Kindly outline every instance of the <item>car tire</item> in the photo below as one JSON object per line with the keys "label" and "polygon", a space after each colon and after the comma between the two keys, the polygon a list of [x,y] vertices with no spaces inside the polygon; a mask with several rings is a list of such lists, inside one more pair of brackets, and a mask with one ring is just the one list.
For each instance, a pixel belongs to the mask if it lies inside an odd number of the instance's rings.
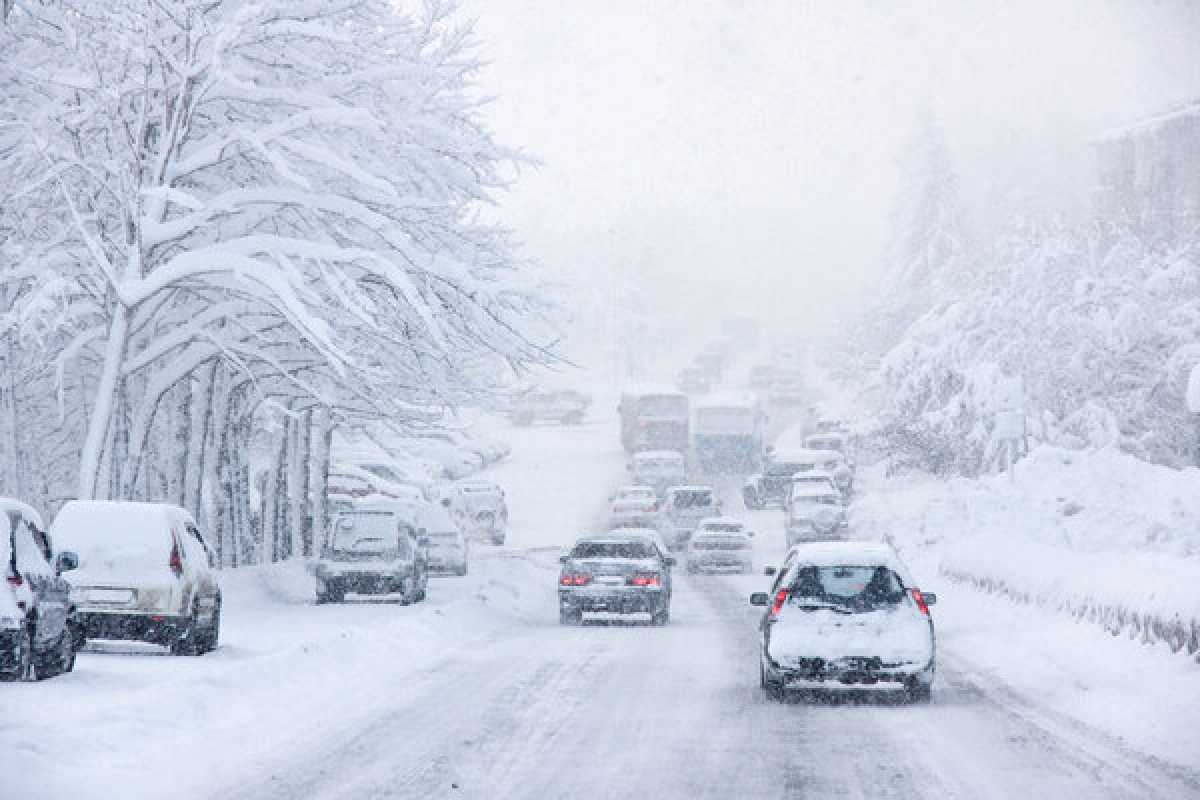
{"label": "car tire", "polygon": [[194,608],[182,633],[170,645],[170,651],[172,655],[181,656],[197,656],[203,653],[199,639],[201,635],[200,631],[198,609]]}
{"label": "car tire", "polygon": [[782,700],[784,696],[783,685],[768,678],[765,665],[760,658],[760,687],[768,700],[777,702]]}
{"label": "car tire", "polygon": [[20,655],[18,663],[14,670],[0,673],[0,680],[7,682],[28,681],[36,679],[37,672],[32,645],[33,638],[31,630],[27,627],[23,630],[20,640]]}
{"label": "car tire", "polygon": [[912,684],[907,687],[905,692],[907,702],[911,704],[929,704],[932,700],[932,685],[918,682]]}
{"label": "car tire", "polygon": [[560,609],[560,624],[574,626],[582,624],[582,612],[578,609]]}
{"label": "car tire", "polygon": [[221,602],[219,598],[215,605],[212,619],[205,633],[202,644],[202,653],[213,652],[217,649],[219,642],[221,622]]}
{"label": "car tire", "polygon": [[69,628],[64,628],[58,644],[44,655],[43,659],[38,659],[36,666],[36,680],[42,680],[72,671],[74,667],[75,658],[74,637]]}
{"label": "car tire", "polygon": [[665,605],[652,615],[652,623],[654,626],[661,627],[666,626],[670,621],[670,612],[669,605]]}

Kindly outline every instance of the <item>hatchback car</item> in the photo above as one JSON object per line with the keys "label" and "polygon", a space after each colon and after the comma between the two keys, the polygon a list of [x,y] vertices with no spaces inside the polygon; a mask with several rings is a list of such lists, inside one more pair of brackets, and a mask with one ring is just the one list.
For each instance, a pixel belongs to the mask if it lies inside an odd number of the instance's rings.
{"label": "hatchback car", "polygon": [[314,568],[316,579],[316,599],[318,603],[342,602],[347,594],[399,594],[404,604],[425,600],[428,583],[428,565],[426,552],[408,515],[408,509],[388,503],[369,503],[338,511],[333,518],[329,540]]}
{"label": "hatchback car", "polygon": [[200,655],[218,647],[221,616],[221,594],[216,575],[214,558],[191,515],[182,507],[155,503],[71,501],[57,514],[50,531],[55,542],[78,553],[79,568],[72,582],[72,599],[77,609],[84,638],[136,640],[167,646],[175,655]]}
{"label": "hatchback car", "polygon": [[61,574],[76,567],[78,561],[76,555],[68,550],[55,554],[40,517],[34,509],[17,500],[0,498],[0,524],[5,528],[0,533],[0,558],[3,562],[5,581],[0,586],[0,681],[40,679],[70,671],[74,668],[78,629],[78,622],[69,596],[70,586]]}
{"label": "hatchback car", "polygon": [[701,521],[689,542],[686,565],[689,573],[733,569],[742,573],[749,573],[752,569],[752,539],[754,535],[743,523],[735,519],[717,517]]}
{"label": "hatchback car", "polygon": [[935,673],[936,641],[930,609],[937,597],[919,590],[896,553],[887,545],[859,542],[809,544],[791,548],[769,591],[751,595],[751,605],[767,607],[760,624],[760,684],[771,697],[779,697],[786,689],[887,689],[904,691],[911,701],[928,702]]}
{"label": "hatchback car", "polygon": [[584,613],[649,614],[654,625],[667,625],[670,615],[672,558],[663,554],[659,548],[649,537],[637,534],[629,535],[613,532],[607,535],[581,539],[560,560],[562,568],[558,581],[560,624],[580,624]]}

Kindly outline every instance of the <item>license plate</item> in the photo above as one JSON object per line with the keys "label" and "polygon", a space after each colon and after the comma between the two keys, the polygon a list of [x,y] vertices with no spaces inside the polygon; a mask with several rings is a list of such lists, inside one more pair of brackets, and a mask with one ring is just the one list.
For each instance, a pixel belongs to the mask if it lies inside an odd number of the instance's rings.
{"label": "license plate", "polygon": [[597,583],[604,585],[615,586],[623,585],[625,581],[623,577],[619,576],[601,576],[597,578]]}
{"label": "license plate", "polygon": [[88,601],[92,603],[109,604],[127,604],[133,601],[134,597],[134,590],[124,589],[90,589],[87,595]]}

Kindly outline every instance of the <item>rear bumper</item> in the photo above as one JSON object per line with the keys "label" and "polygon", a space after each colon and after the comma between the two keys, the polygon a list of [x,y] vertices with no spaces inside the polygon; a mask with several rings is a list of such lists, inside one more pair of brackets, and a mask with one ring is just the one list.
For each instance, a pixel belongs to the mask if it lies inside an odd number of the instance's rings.
{"label": "rear bumper", "polygon": [[343,592],[359,594],[386,594],[403,592],[409,578],[408,574],[400,575],[392,573],[342,572],[318,574],[318,581],[328,587],[334,587]]}
{"label": "rear bumper", "polygon": [[567,610],[584,612],[600,612],[624,614],[644,613],[651,614],[656,613],[666,602],[666,596],[660,587],[648,588],[626,588],[571,590],[559,590],[560,610]]}
{"label": "rear bumper", "polygon": [[886,664],[879,658],[848,658],[828,660],[818,658],[799,659],[783,666],[764,654],[764,662],[771,681],[786,688],[803,689],[897,689],[931,685],[935,671],[934,659],[925,664]]}
{"label": "rear bumper", "polygon": [[719,557],[705,556],[689,556],[687,563],[688,570],[712,570],[745,569],[751,567],[752,563],[750,555],[728,555]]}
{"label": "rear bumper", "polygon": [[155,644],[168,645],[180,638],[184,634],[189,618],[178,615],[123,612],[81,612],[77,615],[84,639],[101,639],[141,641]]}

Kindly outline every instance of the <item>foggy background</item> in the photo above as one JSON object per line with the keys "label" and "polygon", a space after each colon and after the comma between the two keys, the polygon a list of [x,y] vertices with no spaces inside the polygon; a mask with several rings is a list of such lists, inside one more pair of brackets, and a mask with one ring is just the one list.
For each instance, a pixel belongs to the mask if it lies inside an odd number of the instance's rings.
{"label": "foggy background", "polygon": [[1093,179],[1091,139],[1101,132],[1194,96],[1200,77],[1200,4],[1188,2],[1108,2],[1068,0],[973,3],[688,0],[576,2],[549,5],[539,0],[470,0],[464,10],[475,17],[487,66],[479,80],[495,99],[489,113],[501,142],[519,145],[543,165],[524,171],[498,211],[554,279],[571,283],[570,308],[576,320],[570,352],[593,361],[620,332],[664,335],[675,346],[689,347],[684,336],[707,334],[725,312],[755,312],[786,334],[832,328],[881,273],[896,185],[896,159],[919,111],[928,109],[943,128],[961,189],[968,231],[984,237],[1016,215],[1087,215]]}

